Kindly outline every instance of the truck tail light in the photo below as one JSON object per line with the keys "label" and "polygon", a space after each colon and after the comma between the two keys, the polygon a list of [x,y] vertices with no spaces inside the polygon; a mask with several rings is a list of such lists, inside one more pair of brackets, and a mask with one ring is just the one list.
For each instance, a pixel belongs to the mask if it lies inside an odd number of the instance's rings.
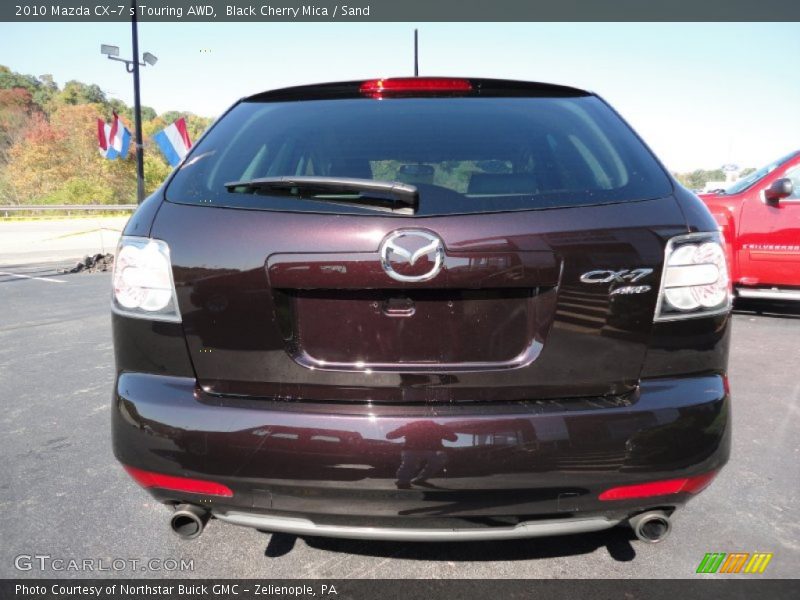
{"label": "truck tail light", "polygon": [[723,239],[718,231],[708,233],[694,233],[671,238],[667,243],[661,285],[655,315],[655,321],[666,321],[700,317],[724,313],[731,309],[732,294]]}
{"label": "truck tail light", "polygon": [[180,322],[181,318],[178,307],[172,273],[169,248],[166,242],[154,239],[128,236],[123,236],[120,241],[114,263],[113,276],[112,310],[118,314],[130,317],[154,320]]}

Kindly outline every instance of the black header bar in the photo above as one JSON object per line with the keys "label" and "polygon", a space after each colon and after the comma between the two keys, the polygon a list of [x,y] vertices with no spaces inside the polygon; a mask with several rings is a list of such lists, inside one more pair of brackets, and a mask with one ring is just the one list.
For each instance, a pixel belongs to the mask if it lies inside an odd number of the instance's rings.
{"label": "black header bar", "polygon": [[[800,21],[800,3],[795,0],[473,0],[346,0],[342,2],[326,0],[173,0],[139,0],[138,5],[138,20],[144,22],[328,22],[581,22],[692,21],[737,22]],[[109,22],[130,20],[131,0],[3,0],[0,4],[0,22]]]}

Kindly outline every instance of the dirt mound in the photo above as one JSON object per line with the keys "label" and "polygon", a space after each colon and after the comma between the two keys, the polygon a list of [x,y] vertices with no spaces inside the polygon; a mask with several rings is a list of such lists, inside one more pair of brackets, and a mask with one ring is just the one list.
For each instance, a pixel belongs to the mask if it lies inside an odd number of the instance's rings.
{"label": "dirt mound", "polygon": [[82,260],[76,263],[74,267],[59,270],[60,273],[99,272],[105,272],[112,268],[114,259],[114,255],[110,253],[106,254],[96,254],[91,256],[87,256]]}

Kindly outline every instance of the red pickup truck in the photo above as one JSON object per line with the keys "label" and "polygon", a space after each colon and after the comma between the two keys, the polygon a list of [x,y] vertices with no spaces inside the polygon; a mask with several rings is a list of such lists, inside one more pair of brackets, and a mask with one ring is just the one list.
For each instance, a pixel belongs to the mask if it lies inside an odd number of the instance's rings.
{"label": "red pickup truck", "polygon": [[724,235],[734,289],[738,297],[800,301],[800,151],[796,151],[769,164],[744,178],[723,191],[700,195],[719,225]]}

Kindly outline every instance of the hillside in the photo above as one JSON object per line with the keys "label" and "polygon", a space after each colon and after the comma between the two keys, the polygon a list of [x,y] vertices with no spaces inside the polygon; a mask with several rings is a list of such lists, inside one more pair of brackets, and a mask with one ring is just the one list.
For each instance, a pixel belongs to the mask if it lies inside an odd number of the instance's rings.
{"label": "hillside", "polygon": [[[50,75],[35,76],[19,74],[0,64],[0,205],[41,204],[121,204],[135,202],[136,190],[134,146],[126,160],[106,160],[98,152],[96,119],[101,118],[110,121],[114,109],[132,133],[134,129],[133,108],[118,100],[109,99],[98,85],[71,80],[60,87]],[[142,115],[145,152],[144,159],[146,192],[151,193],[170,172],[170,167],[150,137],[180,116],[185,117],[191,140],[196,140],[212,120],[186,112],[170,111],[158,115],[151,107],[142,106]]]}

